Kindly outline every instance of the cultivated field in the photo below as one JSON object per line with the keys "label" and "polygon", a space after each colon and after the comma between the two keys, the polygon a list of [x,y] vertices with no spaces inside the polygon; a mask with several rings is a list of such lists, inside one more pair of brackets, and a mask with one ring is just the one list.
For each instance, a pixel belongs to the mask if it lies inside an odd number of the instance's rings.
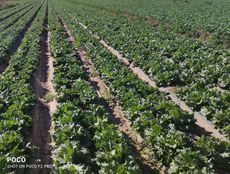
{"label": "cultivated field", "polygon": [[93,173],[108,174],[155,174],[159,173],[180,174],[225,174],[230,173],[230,62],[230,2],[226,0],[217,1],[211,0],[142,0],[25,0],[20,1],[7,1],[8,5],[3,5],[6,1],[1,2],[0,15],[0,174],[10,173],[23,174],[89,174]]}

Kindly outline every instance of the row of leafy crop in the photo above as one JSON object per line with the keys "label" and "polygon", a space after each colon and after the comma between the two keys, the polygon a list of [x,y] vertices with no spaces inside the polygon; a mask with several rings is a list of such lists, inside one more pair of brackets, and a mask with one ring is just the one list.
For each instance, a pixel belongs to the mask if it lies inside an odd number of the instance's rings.
{"label": "row of leafy crop", "polygon": [[38,13],[38,17],[34,20],[33,24],[26,35],[21,44],[18,50],[11,58],[9,64],[10,64],[9,68],[0,78],[0,143],[0,170],[2,173],[6,173],[12,170],[6,166],[10,163],[6,162],[7,157],[19,157],[25,156],[28,160],[31,155],[31,148],[30,144],[31,142],[32,120],[32,109],[35,103],[35,98],[33,94],[32,81],[38,63],[40,48],[40,42],[41,36],[43,29],[43,23],[45,11],[45,3],[41,9]]}
{"label": "row of leafy crop", "polygon": [[8,4],[7,2],[6,4],[2,4],[0,7],[0,16],[3,12],[3,11],[7,10],[7,9],[15,7],[17,5],[14,3],[10,3]]}
{"label": "row of leafy crop", "polygon": [[15,6],[15,7],[0,11],[0,23],[6,19],[12,16],[17,14],[19,12],[31,6],[37,2],[33,0],[34,1],[28,2],[27,1],[26,5],[22,3],[19,5],[19,4]]}
{"label": "row of leafy crop", "polygon": [[4,4],[1,4],[0,9],[0,15],[3,14],[3,13],[11,8],[15,7],[17,5],[13,3],[11,4],[12,3],[6,4],[8,3]]}
{"label": "row of leafy crop", "polygon": [[86,74],[83,70],[80,60],[77,59],[75,51],[67,39],[66,34],[61,24],[58,20],[53,8],[49,8],[49,27],[51,34],[51,52],[55,60],[54,67],[54,82],[58,97],[57,96],[58,107],[53,117],[55,127],[53,136],[55,144],[53,148],[54,164],[53,172],[56,173],[134,173],[140,173],[140,170],[132,153],[129,145],[120,132],[113,125],[108,122],[108,114],[101,104],[96,92],[89,82]]}
{"label": "row of leafy crop", "polygon": [[229,156],[229,151],[230,143],[222,142],[213,138],[203,137],[196,142],[194,142],[183,133],[183,131],[192,130],[195,121],[193,117],[187,113],[182,111],[176,106],[166,99],[164,95],[160,94],[157,90],[150,87],[134,75],[114,57],[92,36],[74,21],[69,19],[69,16],[63,13],[64,18],[72,32],[76,40],[75,44],[83,49],[87,52],[88,57],[92,59],[101,76],[105,82],[110,87],[111,93],[115,97],[128,119],[131,121],[132,125],[137,131],[146,141],[146,147],[154,152],[153,157],[158,160],[164,165],[169,168],[169,173],[183,173],[196,171],[198,173],[212,173],[213,169],[217,170],[220,168],[224,170],[223,166],[227,165],[227,160]]}
{"label": "row of leafy crop", "polygon": [[[86,8],[78,4],[70,3],[63,3],[63,1],[54,2],[61,7],[66,7],[65,11],[71,14],[70,17],[75,17],[89,26],[89,29],[96,33],[114,47],[121,52],[132,62],[144,69],[147,74],[161,86],[168,85],[175,85],[184,86],[179,90],[177,91],[189,105],[198,111],[203,110],[208,110],[204,114],[214,122],[216,126],[226,132],[229,132],[226,126],[229,122],[229,111],[225,110],[229,107],[229,90],[230,85],[229,66],[228,58],[230,53],[222,50],[216,50],[216,48],[206,44],[185,39],[164,31],[156,29],[138,22],[132,22],[118,16],[109,16],[101,12],[96,12]],[[227,114],[225,118],[219,119],[225,113]],[[216,87],[223,89],[224,92],[220,92]],[[221,105],[219,102],[222,98],[224,100]]]}
{"label": "row of leafy crop", "polygon": [[198,83],[183,87],[179,89],[178,90],[178,94],[182,100],[186,101],[187,104],[196,110],[198,110],[210,120],[212,120],[212,121],[217,128],[221,129],[221,131],[225,133],[230,137],[230,91],[223,90],[216,88],[209,88],[207,87],[203,88],[203,85],[198,82]]}
{"label": "row of leafy crop", "polygon": [[111,11],[133,17],[142,19],[156,25],[164,26],[164,28],[173,32],[184,34],[189,37],[201,38],[213,43],[219,44],[223,44],[230,49],[230,42],[229,44],[230,36],[230,13],[229,11],[230,7],[230,3],[226,0],[219,2],[212,0],[206,0],[198,1],[200,0],[191,1],[183,0],[185,1],[177,0],[173,1],[169,0],[159,1],[149,1],[151,0],[137,1],[128,0],[126,1],[99,0],[93,1],[78,0],[74,0],[71,2],[85,4],[89,8],[93,7],[94,8],[106,10],[111,12]]}
{"label": "row of leafy crop", "polygon": [[21,11],[17,13],[18,14],[7,19],[2,22],[1,23],[0,32],[4,31],[5,30],[16,23],[19,19],[23,17],[37,5],[37,3],[33,5],[27,8],[26,8]]}
{"label": "row of leafy crop", "polygon": [[21,35],[26,29],[33,21],[36,16],[42,5],[41,3],[40,3],[36,5],[36,9],[35,11],[33,10],[29,11],[27,15],[26,16],[21,18],[16,22],[9,28],[0,33],[0,39],[1,37],[0,46],[0,64],[1,64],[8,61],[9,50],[13,47],[14,47],[15,42],[21,37],[22,37]]}
{"label": "row of leafy crop", "polygon": [[25,8],[26,6],[25,5],[19,6],[21,5],[16,5],[16,4],[11,8],[0,9],[0,16],[1,14],[0,20],[0,22],[2,18],[5,18],[4,14],[5,16],[6,14],[6,16],[10,14],[10,12],[18,11],[16,10],[19,9],[20,11],[20,8]]}

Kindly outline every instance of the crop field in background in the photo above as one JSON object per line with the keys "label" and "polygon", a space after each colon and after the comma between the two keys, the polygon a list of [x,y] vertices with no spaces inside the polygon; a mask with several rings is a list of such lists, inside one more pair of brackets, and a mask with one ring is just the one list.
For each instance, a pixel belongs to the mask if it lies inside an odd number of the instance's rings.
{"label": "crop field in background", "polygon": [[0,174],[14,173],[19,174],[130,174],[228,174],[230,170],[230,10],[230,2],[226,0],[141,0],[20,0],[14,1],[0,1]]}

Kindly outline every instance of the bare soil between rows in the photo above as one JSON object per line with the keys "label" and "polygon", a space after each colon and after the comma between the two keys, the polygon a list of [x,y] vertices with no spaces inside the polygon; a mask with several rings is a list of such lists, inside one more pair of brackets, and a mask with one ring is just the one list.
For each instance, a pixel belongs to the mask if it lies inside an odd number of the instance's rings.
{"label": "bare soil between rows", "polygon": [[[39,66],[36,72],[34,84],[33,83],[36,100],[36,104],[33,111],[33,125],[32,142],[32,146],[36,147],[33,151],[33,164],[52,165],[52,137],[51,133],[52,129],[52,121],[51,117],[52,113],[56,110],[57,103],[55,99],[51,101],[45,101],[44,97],[48,93],[55,94],[55,90],[53,86],[52,81],[54,71],[53,66],[53,59],[50,55],[49,48],[49,34],[47,30],[48,28],[48,7],[46,7],[46,15],[44,23],[44,30],[42,36],[41,45],[40,49],[41,51],[39,63]],[[44,174],[51,173],[51,168],[33,169],[30,172],[33,174]]]}

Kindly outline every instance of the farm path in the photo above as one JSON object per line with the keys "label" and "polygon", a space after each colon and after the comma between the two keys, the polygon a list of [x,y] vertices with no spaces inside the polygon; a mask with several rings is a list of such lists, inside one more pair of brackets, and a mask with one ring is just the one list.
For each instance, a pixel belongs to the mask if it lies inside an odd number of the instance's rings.
{"label": "farm path", "polygon": [[[36,104],[33,111],[33,116],[32,118],[33,122],[32,145],[36,147],[33,152],[33,164],[50,165],[52,164],[52,155],[51,151],[52,145],[52,122],[51,116],[53,112],[55,112],[57,106],[57,102],[55,98],[56,93],[52,81],[54,72],[53,63],[53,59],[51,56],[49,48],[50,34],[48,31],[48,8],[46,5],[46,15],[44,23],[44,30],[42,36],[41,45],[40,49],[41,51],[39,63],[39,66],[36,72],[34,84],[34,90],[36,98]],[[31,170],[31,173],[36,174],[43,174],[50,173],[50,169],[47,165],[47,169],[35,169]]]}
{"label": "farm path", "polygon": [[[48,40],[47,38],[48,46],[48,50],[47,54],[48,58],[48,73],[47,84],[47,88],[52,96],[55,97],[57,94],[55,89],[54,86],[53,81],[52,83],[54,76],[54,64],[53,66],[54,60],[52,56],[51,57],[50,48],[50,44],[49,46],[50,40],[50,34],[52,33],[48,32]],[[53,114],[56,110],[57,106],[57,102],[55,98],[53,100],[48,103],[50,110],[50,114]]]}

